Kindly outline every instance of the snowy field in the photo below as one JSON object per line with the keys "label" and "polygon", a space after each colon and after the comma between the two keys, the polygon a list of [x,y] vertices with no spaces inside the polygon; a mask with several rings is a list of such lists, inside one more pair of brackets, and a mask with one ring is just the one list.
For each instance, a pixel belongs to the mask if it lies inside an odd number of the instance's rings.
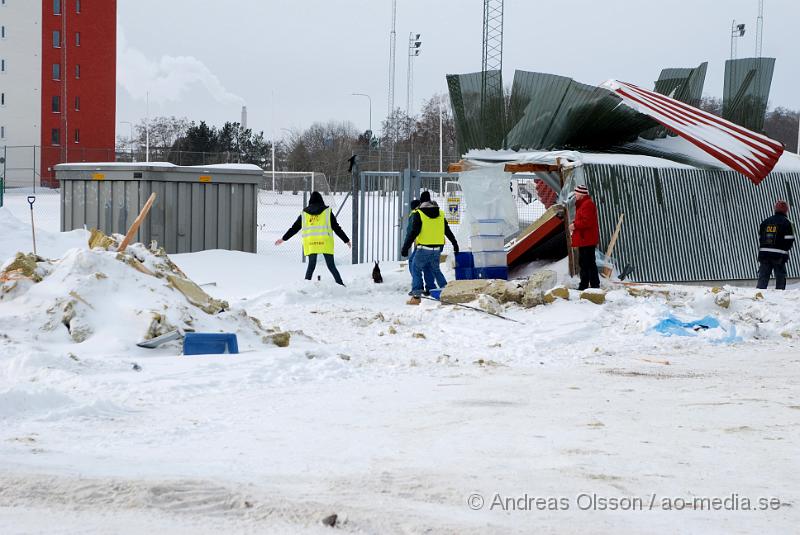
{"label": "snowy field", "polygon": [[[300,258],[218,251],[171,256],[176,264],[213,296],[230,302],[230,309],[212,320],[236,326],[245,312],[266,326],[293,333],[289,348],[266,345],[242,327],[239,355],[187,357],[174,344],[150,351],[134,346],[141,337],[139,310],[176,304],[174,293],[154,278],[129,270],[110,253],[86,250],[86,231],[48,232],[44,222],[36,238],[42,255],[58,260],[44,281],[8,292],[0,302],[0,533],[328,533],[320,519],[336,512],[342,533],[793,533],[800,518],[798,441],[800,437],[800,289],[779,292],[730,287],[730,308],[719,308],[709,287],[657,286],[652,294],[634,298],[623,286],[611,286],[605,306],[574,299],[528,309],[509,305],[503,313],[520,324],[426,300],[419,308],[404,305],[409,283],[407,269],[399,263],[383,264],[384,285],[373,285],[370,265],[339,265],[348,288],[334,285],[323,264],[317,267],[323,281],[305,282]],[[0,264],[31,247],[27,205],[10,203],[0,211]],[[77,344],[62,325],[48,326],[52,308],[72,291],[79,293],[94,335]],[[665,337],[651,329],[669,314],[687,320],[712,315],[723,326],[694,336]],[[47,218],[37,210],[37,225]]]}

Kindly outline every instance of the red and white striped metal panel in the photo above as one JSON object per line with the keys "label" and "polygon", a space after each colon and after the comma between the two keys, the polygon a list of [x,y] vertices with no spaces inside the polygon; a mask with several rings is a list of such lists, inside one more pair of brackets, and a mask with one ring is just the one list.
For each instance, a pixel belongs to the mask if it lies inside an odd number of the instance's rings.
{"label": "red and white striped metal panel", "polygon": [[759,184],[773,169],[784,150],[782,144],[763,135],[756,133],[717,116],[655,92],[641,88],[632,84],[610,79],[601,86],[617,94],[624,103],[640,113],[647,115],[671,131],[687,140],[726,166],[750,178],[755,184]]}

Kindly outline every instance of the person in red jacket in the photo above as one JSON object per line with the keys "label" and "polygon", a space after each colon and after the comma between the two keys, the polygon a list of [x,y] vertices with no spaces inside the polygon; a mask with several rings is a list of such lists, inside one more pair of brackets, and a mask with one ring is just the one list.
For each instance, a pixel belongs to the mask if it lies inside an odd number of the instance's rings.
{"label": "person in red jacket", "polygon": [[595,258],[595,249],[599,242],[599,227],[596,206],[589,194],[588,188],[584,185],[578,185],[575,189],[576,207],[574,220],[570,225],[570,230],[572,241],[572,247],[578,248],[579,254],[580,280],[579,290],[584,290],[589,287],[598,289],[600,285],[598,269]]}

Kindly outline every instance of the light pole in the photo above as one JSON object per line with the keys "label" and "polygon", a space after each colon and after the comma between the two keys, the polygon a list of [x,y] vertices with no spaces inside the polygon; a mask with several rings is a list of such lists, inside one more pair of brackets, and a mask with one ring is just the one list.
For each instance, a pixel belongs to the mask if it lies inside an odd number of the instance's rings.
{"label": "light pole", "polygon": [[131,155],[131,162],[135,162],[134,156],[133,145],[133,126],[132,122],[128,121],[120,121],[120,124],[128,124],[130,128],[129,146]]}
{"label": "light pole", "polygon": [[150,160],[149,157],[149,101],[149,90],[146,97],[146,120],[145,124],[146,140],[146,161],[148,164]]}
{"label": "light pole", "polygon": [[373,130],[372,129],[372,107],[371,98],[368,94],[360,93],[352,93],[352,96],[360,96],[365,97],[368,99],[369,103],[369,130],[372,135]]}
{"label": "light pole", "polygon": [[732,21],[731,32],[731,60],[736,60],[737,50],[736,39],[745,36],[745,24],[738,24],[737,26],[735,19]]}
{"label": "light pole", "polygon": [[412,114],[413,110],[413,58],[420,55],[422,41],[420,40],[421,34],[417,34],[409,33],[408,54],[407,88],[407,102],[406,111],[409,118]]}

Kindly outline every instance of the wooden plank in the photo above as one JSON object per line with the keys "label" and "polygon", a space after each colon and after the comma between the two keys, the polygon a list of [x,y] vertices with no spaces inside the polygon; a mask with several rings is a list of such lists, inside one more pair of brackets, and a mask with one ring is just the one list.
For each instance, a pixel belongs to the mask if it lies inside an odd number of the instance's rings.
{"label": "wooden plank", "polygon": [[124,252],[132,239],[136,234],[142,222],[149,212],[156,197],[156,193],[152,193],[143,207],[141,211],[128,231],[119,248],[118,247],[118,252]]}
{"label": "wooden plank", "polygon": [[538,163],[506,163],[504,169],[506,172],[515,173],[550,172],[559,172],[561,168],[560,165],[553,165]]}
{"label": "wooden plank", "polygon": [[[612,255],[621,230],[621,226],[624,218],[624,213],[619,215],[620,216],[616,227],[608,246],[606,253],[606,260],[608,260]],[[609,278],[612,272],[612,268],[606,266],[603,270],[603,275],[605,278]]]}
{"label": "wooden plank", "polygon": [[529,250],[552,236],[557,232],[563,228],[562,210],[559,207],[555,206],[549,209],[543,216],[522,232],[517,241],[507,253],[507,262],[510,267],[524,256]]}

